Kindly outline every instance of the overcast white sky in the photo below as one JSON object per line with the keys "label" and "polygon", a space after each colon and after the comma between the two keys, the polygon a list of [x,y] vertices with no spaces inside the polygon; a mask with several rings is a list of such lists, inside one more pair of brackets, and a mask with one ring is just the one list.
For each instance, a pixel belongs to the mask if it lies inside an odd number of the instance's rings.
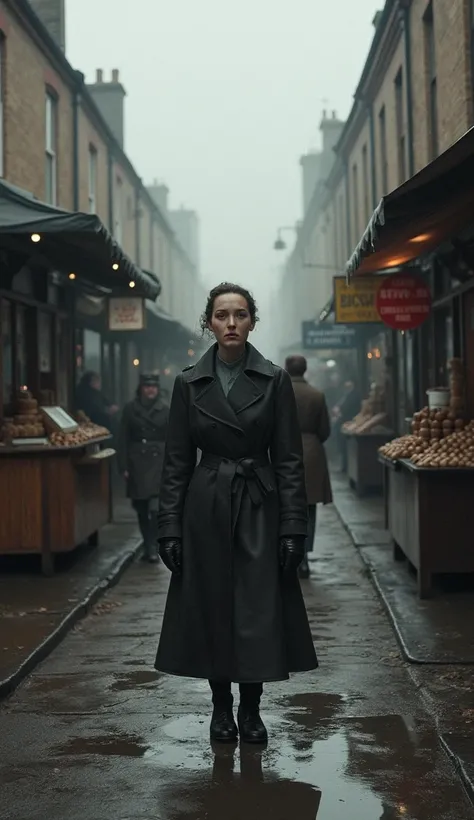
{"label": "overcast white sky", "polygon": [[299,158],[304,152],[319,145],[319,122],[322,108],[335,109],[339,116],[345,117],[373,35],[372,19],[382,0],[223,0],[67,0],[67,51],[69,60],[92,82],[96,68],[119,68],[128,96],[126,102],[126,150],[145,183],[157,178],[169,184],[172,207],[183,205],[197,209],[201,222],[202,274],[207,284],[229,279],[251,286],[262,299],[282,260],[272,249],[277,227],[292,224],[301,216]]}

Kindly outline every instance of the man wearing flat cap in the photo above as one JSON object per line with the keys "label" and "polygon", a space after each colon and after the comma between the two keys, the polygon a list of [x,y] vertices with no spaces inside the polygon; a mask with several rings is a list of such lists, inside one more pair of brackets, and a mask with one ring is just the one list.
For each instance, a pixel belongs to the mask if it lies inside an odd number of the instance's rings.
{"label": "man wearing flat cap", "polygon": [[144,558],[151,563],[158,563],[157,544],[157,530],[158,498],[168,423],[169,407],[161,400],[159,375],[151,374],[141,374],[135,398],[125,406],[122,416],[119,436],[118,453],[119,468],[127,483],[127,495],[136,511],[143,542]]}

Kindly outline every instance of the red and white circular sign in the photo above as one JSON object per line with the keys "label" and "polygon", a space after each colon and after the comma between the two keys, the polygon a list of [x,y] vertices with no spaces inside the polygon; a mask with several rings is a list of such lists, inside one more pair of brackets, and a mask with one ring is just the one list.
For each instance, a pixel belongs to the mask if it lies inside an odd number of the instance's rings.
{"label": "red and white circular sign", "polygon": [[376,296],[376,307],[382,321],[389,327],[395,330],[405,331],[417,328],[428,318],[431,308],[431,296],[429,288],[422,278],[414,274],[397,273],[386,278],[381,284]]}

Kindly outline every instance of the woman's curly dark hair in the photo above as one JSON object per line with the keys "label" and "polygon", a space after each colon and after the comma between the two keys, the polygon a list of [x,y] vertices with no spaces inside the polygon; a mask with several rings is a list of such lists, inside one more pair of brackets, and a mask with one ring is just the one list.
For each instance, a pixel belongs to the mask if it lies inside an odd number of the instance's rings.
{"label": "woman's curly dark hair", "polygon": [[234,293],[240,295],[246,300],[251,319],[254,324],[259,321],[258,310],[254,297],[248,290],[239,285],[227,282],[223,282],[212,289],[209,294],[207,301],[205,310],[200,319],[200,325],[203,335],[209,332],[208,325],[212,318],[215,299],[220,296],[227,294]]}

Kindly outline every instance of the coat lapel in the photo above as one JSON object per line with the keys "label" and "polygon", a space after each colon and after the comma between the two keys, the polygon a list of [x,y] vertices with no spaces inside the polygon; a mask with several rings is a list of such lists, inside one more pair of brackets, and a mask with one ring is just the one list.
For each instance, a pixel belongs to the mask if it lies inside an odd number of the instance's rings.
{"label": "coat lapel", "polygon": [[263,357],[252,345],[248,344],[246,362],[242,372],[229,393],[228,400],[237,415],[241,413],[260,400],[264,397],[267,384],[269,379],[273,379],[274,375],[274,369],[270,362]]}
{"label": "coat lapel", "polygon": [[[275,376],[272,365],[249,343],[247,349],[246,361],[243,370],[226,398],[216,375],[215,368],[216,345],[210,348],[193,369],[193,373],[188,380],[191,383],[196,383],[197,391],[195,402],[196,406],[205,414],[234,428],[242,430],[238,415],[264,397],[266,383]],[[199,390],[199,382],[202,382],[202,389]]]}
{"label": "coat lapel", "polygon": [[203,413],[213,419],[229,426],[242,432],[242,429],[231,406],[222,389],[215,371],[215,365],[216,345],[214,345],[203,356],[193,369],[192,375],[188,378],[188,382],[195,385],[196,393],[194,401],[196,407]]}

